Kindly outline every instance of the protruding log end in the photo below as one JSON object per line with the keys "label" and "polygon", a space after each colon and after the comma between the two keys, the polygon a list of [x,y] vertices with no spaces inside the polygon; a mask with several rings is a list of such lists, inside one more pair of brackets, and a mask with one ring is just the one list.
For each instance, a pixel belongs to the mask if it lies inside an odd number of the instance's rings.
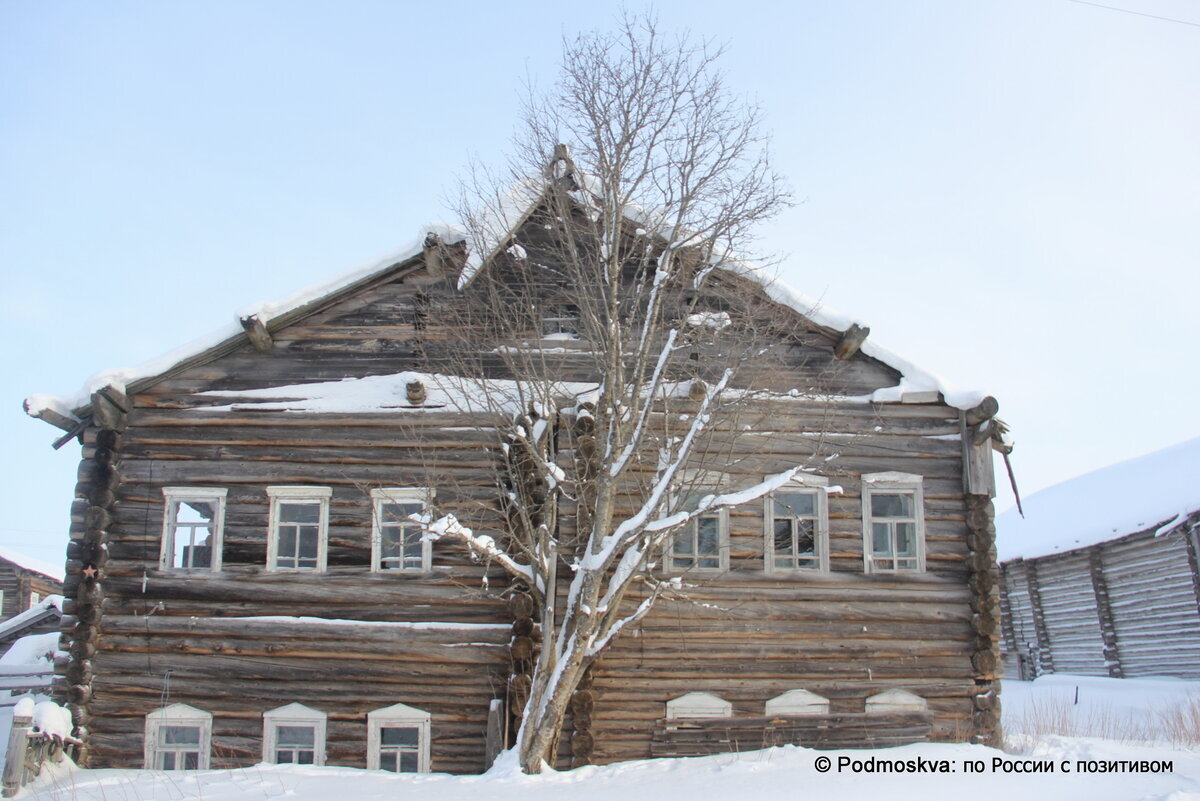
{"label": "protruding log end", "polygon": [[257,351],[265,353],[270,351],[274,345],[270,334],[261,318],[257,314],[239,318],[240,323],[245,331],[251,344]]}
{"label": "protruding log end", "polygon": [[834,354],[840,360],[847,360],[855,355],[870,334],[870,328],[853,323],[842,335],[835,347]]}

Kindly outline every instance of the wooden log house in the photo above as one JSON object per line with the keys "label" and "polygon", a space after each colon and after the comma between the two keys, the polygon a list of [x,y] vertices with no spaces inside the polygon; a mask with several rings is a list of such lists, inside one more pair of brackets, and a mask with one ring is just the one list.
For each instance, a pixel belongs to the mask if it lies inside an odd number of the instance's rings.
{"label": "wooden log house", "polygon": [[1160,676],[1200,679],[1200,493],[1194,477],[1200,472],[1200,438],[1096,471],[1035,493],[1028,501],[1024,520],[1009,512],[1001,516],[1004,544],[1000,566],[1003,619],[1002,653],[1008,677],[1028,680],[1049,672],[1125,678]]}
{"label": "wooden log house", "polygon": [[[166,369],[104,386],[73,402],[30,401],[27,409],[83,443],[67,560],[62,687],[80,730],[85,765],[174,769],[284,761],[408,771],[481,772],[516,732],[539,623],[529,596],[449,542],[423,542],[406,526],[407,515],[436,505],[504,538],[495,485],[496,421],[448,400],[445,309],[468,301],[457,281],[466,248],[445,233],[283,310],[257,315]],[[777,392],[756,403],[753,443],[729,455],[729,480],[746,484],[801,462],[818,465],[787,489],[789,513],[771,497],[717,515],[712,553],[665,554],[661,570],[681,572],[692,587],[685,599],[663,599],[634,629],[621,634],[580,683],[560,745],[559,766],[756,748],[785,742],[820,747],[862,747],[927,740],[992,742],[998,733],[998,593],[991,497],[994,400],[977,398],[952,405],[936,381],[877,347],[860,324],[845,324],[780,285],[732,274],[716,278],[750,298],[747,313],[787,320],[789,330],[764,355],[758,377]],[[587,364],[571,354],[584,343],[553,336],[554,368],[566,381],[588,381]],[[872,513],[877,527],[906,526],[911,551],[891,540],[872,546]],[[539,230],[528,213],[509,239],[534,251]],[[561,428],[560,454],[584,445],[569,420]],[[803,543],[778,544],[780,526],[809,534]],[[582,509],[561,511],[560,525],[571,528]],[[830,389],[817,399],[803,389],[817,384]],[[498,344],[479,342],[481,360]],[[559,311],[541,323],[562,324]]]}
{"label": "wooden log house", "polygon": [[24,612],[37,605],[48,596],[61,594],[62,589],[61,574],[52,567],[4,549],[0,551],[0,620],[7,619]]}

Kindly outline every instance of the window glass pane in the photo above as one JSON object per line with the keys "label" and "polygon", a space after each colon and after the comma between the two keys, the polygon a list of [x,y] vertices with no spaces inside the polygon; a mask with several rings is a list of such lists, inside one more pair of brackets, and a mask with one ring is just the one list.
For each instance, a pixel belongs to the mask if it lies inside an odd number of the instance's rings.
{"label": "window glass pane", "polygon": [[185,752],[183,755],[183,768],[186,770],[194,770],[198,769],[198,759],[199,755],[198,752]]}
{"label": "window glass pane", "polygon": [[400,754],[400,772],[418,772],[418,753],[414,750],[411,751],[407,750]]}
{"label": "window glass pane", "polygon": [[776,519],[774,523],[774,552],[777,554],[793,554],[793,520],[789,518],[783,519]]}
{"label": "window glass pane", "polygon": [[422,534],[420,530],[416,527],[408,526],[403,529],[405,567],[420,567],[422,562],[423,544],[421,540]]}
{"label": "window glass pane", "polygon": [[899,494],[871,493],[871,512],[873,517],[897,517],[910,518],[914,517],[914,496],[910,493]]}
{"label": "window glass pane", "polygon": [[385,559],[390,558],[397,558],[402,554],[401,543],[401,530],[395,526],[385,526],[380,529],[381,549],[381,557]]}
{"label": "window glass pane", "polygon": [[318,551],[318,534],[316,530],[307,526],[300,530],[299,539],[299,556],[304,560],[315,562]]}
{"label": "window glass pane", "polygon": [[902,556],[911,557],[916,555],[916,546],[915,525],[911,523],[896,523],[897,541],[897,555]]}
{"label": "window glass pane", "polygon": [[810,517],[816,515],[816,498],[814,493],[786,493],[775,496],[776,516]]}
{"label": "window glass pane", "polygon": [[276,764],[289,764],[293,762],[293,750],[278,750],[276,753]]}
{"label": "window glass pane", "polygon": [[283,557],[294,557],[296,552],[296,545],[297,529],[292,526],[280,526],[279,532],[278,552],[282,560]]}
{"label": "window glass pane", "polygon": [[699,518],[696,522],[697,532],[697,553],[706,556],[718,554],[720,546],[719,533],[720,519],[716,516],[707,516]]}
{"label": "window glass pane", "polygon": [[160,729],[160,738],[162,743],[167,745],[190,744],[199,744],[200,740],[200,727],[196,726],[162,726]]}
{"label": "window glass pane", "polygon": [[685,557],[694,554],[693,541],[693,537],[694,533],[690,525],[682,530],[676,533],[673,538],[672,549],[672,555],[676,557]]}
{"label": "window glass pane", "polygon": [[891,554],[891,543],[889,527],[887,523],[872,523],[872,548],[873,554],[886,556]]}
{"label": "window glass pane", "polygon": [[398,754],[394,751],[383,751],[380,755],[380,769],[387,771],[398,772]]}
{"label": "window glass pane", "polygon": [[381,504],[381,522],[386,523],[406,523],[410,522],[410,516],[421,512],[423,507],[421,503],[397,503],[387,502]]}
{"label": "window glass pane", "polygon": [[176,501],[175,522],[211,522],[215,517],[215,503],[207,501],[189,500]]}
{"label": "window glass pane", "polygon": [[304,726],[280,725],[276,727],[276,741],[279,746],[305,746],[312,748],[315,743],[315,727]]}
{"label": "window glass pane", "polygon": [[320,503],[280,503],[279,518],[281,522],[290,523],[319,523],[320,513]]}
{"label": "window glass pane", "polygon": [[160,754],[159,766],[161,770],[175,770],[175,758],[176,756],[174,752],[165,752]]}
{"label": "window glass pane", "polygon": [[304,750],[297,752],[297,764],[308,765],[314,764],[315,756],[315,752],[311,750]]}
{"label": "window glass pane", "polygon": [[414,727],[383,727],[381,730],[381,743],[386,746],[409,746],[416,747],[418,742],[418,728]]}
{"label": "window glass pane", "polygon": [[797,534],[796,538],[798,555],[812,556],[816,555],[815,542],[814,521],[810,519],[797,521]]}

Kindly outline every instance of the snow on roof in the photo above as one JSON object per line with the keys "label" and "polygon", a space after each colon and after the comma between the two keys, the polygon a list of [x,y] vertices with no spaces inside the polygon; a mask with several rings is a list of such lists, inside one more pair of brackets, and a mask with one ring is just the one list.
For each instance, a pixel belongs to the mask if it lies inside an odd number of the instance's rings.
{"label": "snow on roof", "polygon": [[[241,309],[238,318],[256,315],[264,323],[315,302],[423,252],[426,233],[435,232],[447,243],[467,241],[469,256],[457,283],[460,289],[470,282],[484,262],[509,240],[542,198],[541,183],[531,179],[517,182],[506,194],[499,195],[492,211],[471,222],[470,231],[454,225],[440,224],[426,226],[414,242],[394,253],[308,287],[276,303],[257,302]],[[109,369],[91,375],[77,394],[65,397],[35,394],[26,397],[26,413],[37,418],[45,410],[71,418],[74,411],[88,406],[92,392],[110,385],[122,390],[135,381],[162,375],[191,358],[243,335],[241,324],[236,318],[224,327],[137,367]],[[877,390],[868,399],[873,402],[899,402],[906,393],[938,391],[953,408],[970,409],[984,400],[983,392],[957,390],[933,373],[926,371],[869,338],[861,347],[862,352],[902,373],[899,385]],[[793,309],[815,323],[840,333],[863,321],[838,312],[771,275],[758,266],[730,258],[724,266],[757,281],[774,301]]]}
{"label": "snow on roof", "polygon": [[1073,550],[1158,526],[1164,531],[1200,508],[1200,441],[1199,437],[1156,452],[1093,471],[1032,494],[1024,503],[1026,515],[1023,520],[1014,508],[999,515],[996,522],[998,555],[1001,562],[1020,557],[1031,558]]}
{"label": "snow on roof", "polygon": [[[0,640],[1,640],[26,627],[56,614],[60,617],[63,597],[59,595],[50,595],[29,609],[0,623]],[[1,660],[0,664],[5,664]]]}
{"label": "snow on roof", "polygon": [[0,557],[9,561],[24,569],[41,574],[60,582],[64,579],[64,565],[54,565],[16,552],[0,546]]}
{"label": "snow on roof", "polygon": [[427,233],[437,233],[445,244],[464,241],[465,234],[454,226],[433,224],[423,228],[417,238],[404,247],[380,258],[364,263],[328,279],[308,286],[278,302],[256,302],[243,307],[229,323],[201,337],[138,366],[102,370],[90,376],[77,394],[61,397],[39,394],[28,395],[25,402],[27,413],[36,417],[42,410],[50,410],[72,417],[72,411],[89,405],[92,392],[110,385],[123,389],[131,383],[163,374],[185,361],[244,334],[239,318],[255,315],[265,324],[276,318],[320,300],[359,281],[369,278],[421,253]]}

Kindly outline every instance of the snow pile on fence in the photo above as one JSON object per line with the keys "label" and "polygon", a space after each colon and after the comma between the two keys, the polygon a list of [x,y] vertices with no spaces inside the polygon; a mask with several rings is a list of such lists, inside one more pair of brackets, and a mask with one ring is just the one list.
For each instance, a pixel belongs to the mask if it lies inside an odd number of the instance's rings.
{"label": "snow pile on fence", "polygon": [[1084,547],[1154,527],[1166,529],[1200,508],[1200,437],[1168,448],[1091,472],[1032,494],[1024,503],[1024,519],[1013,509],[999,515],[996,522],[998,555],[1001,561],[1022,557],[1032,558]]}

